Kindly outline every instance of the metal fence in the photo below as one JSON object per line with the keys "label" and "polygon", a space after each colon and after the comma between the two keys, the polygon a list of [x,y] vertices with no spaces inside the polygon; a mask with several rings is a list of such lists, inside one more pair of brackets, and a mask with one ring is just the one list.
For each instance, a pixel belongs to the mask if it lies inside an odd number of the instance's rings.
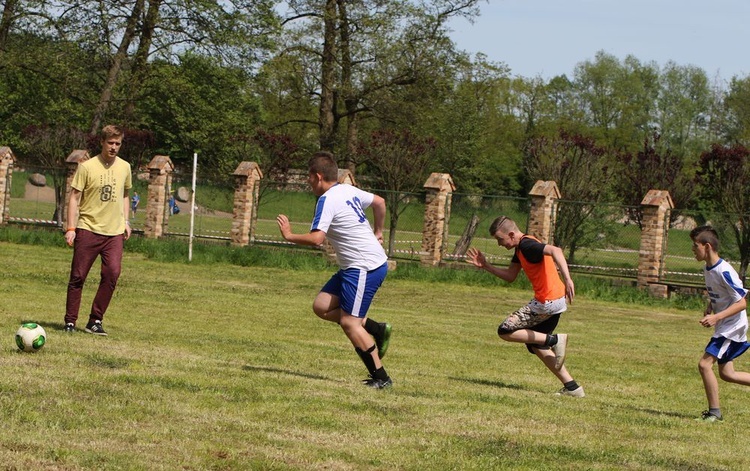
{"label": "metal fence", "polygon": [[[554,242],[564,249],[572,271],[619,278],[633,279],[637,276],[641,230],[631,215],[637,208],[620,205],[557,200]],[[494,264],[507,264],[513,253],[499,246],[487,231],[493,219],[501,215],[512,217],[524,231],[527,227],[530,204],[530,198],[452,193],[451,209],[444,241],[444,262],[459,262],[465,259],[466,238],[470,238],[470,245],[483,251]],[[289,215],[294,232],[306,232],[310,228],[316,200],[306,184],[262,182],[258,203],[254,242],[260,244],[287,245],[278,232],[276,217],[279,213]],[[397,207],[389,207],[385,225],[385,245],[393,259],[419,261],[422,254],[422,236],[425,208],[425,193],[403,193],[395,195],[387,191],[367,189],[385,198],[398,201]],[[25,167],[22,171],[15,170],[12,177],[10,223],[58,226],[54,191],[50,175],[55,169]],[[693,258],[689,231],[694,225],[712,220],[706,213],[692,210],[674,210],[664,254],[663,282],[689,284],[702,284],[702,266]],[[231,183],[200,181],[195,196],[194,237],[207,241],[229,241],[232,227],[234,188]],[[180,238],[190,234],[190,201],[177,201],[178,213],[169,215],[164,235]],[[143,230],[148,181],[134,179],[134,188],[141,196],[141,207],[130,220],[136,233]],[[723,235],[722,255],[731,262],[739,260],[739,252],[730,232]],[[35,186],[28,181],[33,173],[47,174],[47,186]],[[175,196],[181,187],[191,188],[190,182],[175,175],[172,184]],[[397,212],[397,225],[392,228],[391,217],[393,211]]]}

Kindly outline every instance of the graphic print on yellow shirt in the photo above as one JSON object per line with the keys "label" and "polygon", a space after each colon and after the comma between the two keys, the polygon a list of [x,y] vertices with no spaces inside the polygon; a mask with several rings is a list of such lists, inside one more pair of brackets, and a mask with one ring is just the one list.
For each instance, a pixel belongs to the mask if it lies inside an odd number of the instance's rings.
{"label": "graphic print on yellow shirt", "polygon": [[112,236],[124,233],[125,229],[124,208],[124,192],[132,187],[132,178],[130,164],[118,157],[111,165],[105,166],[99,155],[79,165],[72,183],[73,188],[82,192],[79,208],[79,215],[77,227],[102,235]]}

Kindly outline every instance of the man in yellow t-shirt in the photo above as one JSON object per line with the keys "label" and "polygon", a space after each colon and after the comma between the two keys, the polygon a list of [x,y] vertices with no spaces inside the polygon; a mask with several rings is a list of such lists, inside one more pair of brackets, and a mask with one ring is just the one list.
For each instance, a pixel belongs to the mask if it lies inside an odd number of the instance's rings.
{"label": "man in yellow t-shirt", "polygon": [[68,204],[67,219],[68,227],[65,234],[67,244],[74,247],[74,251],[67,292],[65,320],[65,332],[74,332],[80,306],[83,285],[96,258],[101,256],[101,279],[91,309],[85,332],[103,336],[107,335],[102,325],[103,317],[109,305],[120,274],[124,243],[131,235],[129,220],[129,191],[132,185],[131,165],[117,156],[125,133],[119,126],[108,125],[102,129],[101,154],[80,164],[71,184],[72,188]]}

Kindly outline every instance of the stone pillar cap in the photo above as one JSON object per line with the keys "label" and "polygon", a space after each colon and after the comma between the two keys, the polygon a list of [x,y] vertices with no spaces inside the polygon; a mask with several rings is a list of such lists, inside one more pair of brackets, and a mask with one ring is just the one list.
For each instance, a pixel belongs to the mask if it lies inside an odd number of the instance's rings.
{"label": "stone pillar cap", "polygon": [[535,196],[539,196],[550,197],[559,199],[561,195],[560,191],[555,181],[548,181],[538,180],[534,185],[528,195]]}
{"label": "stone pillar cap", "polygon": [[664,190],[650,190],[644,198],[641,203],[641,205],[650,206],[657,206],[659,207],[673,209],[674,205],[671,197],[668,191]]}
{"label": "stone pillar cap", "polygon": [[256,162],[248,161],[241,162],[233,173],[234,176],[252,176],[253,174],[257,174],[258,178],[263,178],[262,172],[259,166]]}
{"label": "stone pillar cap", "polygon": [[72,151],[66,159],[66,163],[74,163],[76,164],[84,162],[90,159],[91,157],[88,151],[80,149],[77,149]]}
{"label": "stone pillar cap", "polygon": [[1,146],[0,149],[0,160],[5,160],[9,159],[14,162],[16,161],[15,155],[14,154],[10,148],[6,146]]}
{"label": "stone pillar cap", "polygon": [[428,178],[423,187],[429,189],[433,189],[441,191],[455,191],[456,188],[454,183],[450,174],[444,173],[432,173]]}
{"label": "stone pillar cap", "polygon": [[354,174],[348,169],[338,169],[338,177],[337,179],[338,183],[347,184],[354,186],[357,186],[354,178]]}
{"label": "stone pillar cap", "polygon": [[174,169],[174,165],[171,160],[168,156],[161,155],[157,155],[149,162],[148,167],[149,171],[158,170],[160,174],[167,173],[171,173]]}

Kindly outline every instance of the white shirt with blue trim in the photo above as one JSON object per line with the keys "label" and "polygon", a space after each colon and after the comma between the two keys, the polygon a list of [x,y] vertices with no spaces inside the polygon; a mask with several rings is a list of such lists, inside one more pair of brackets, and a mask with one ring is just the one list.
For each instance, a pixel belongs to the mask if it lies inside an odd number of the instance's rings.
{"label": "white shirt with blue trim", "polygon": [[318,199],[312,224],[311,231],[319,230],[324,232],[334,249],[336,254],[338,264],[341,269],[356,268],[369,271],[378,268],[388,260],[383,248],[375,236],[372,228],[365,214],[365,209],[371,205],[375,195],[348,184],[336,184],[330,188]]}
{"label": "white shirt with blue trim", "polygon": [[[721,312],[747,295],[748,291],[744,287],[737,273],[731,265],[722,258],[715,265],[705,268],[704,275],[706,286],[711,303],[713,313]],[[722,320],[715,325],[714,337],[721,337],[738,342],[745,342],[747,338],[748,323],[746,309],[739,313]]]}

